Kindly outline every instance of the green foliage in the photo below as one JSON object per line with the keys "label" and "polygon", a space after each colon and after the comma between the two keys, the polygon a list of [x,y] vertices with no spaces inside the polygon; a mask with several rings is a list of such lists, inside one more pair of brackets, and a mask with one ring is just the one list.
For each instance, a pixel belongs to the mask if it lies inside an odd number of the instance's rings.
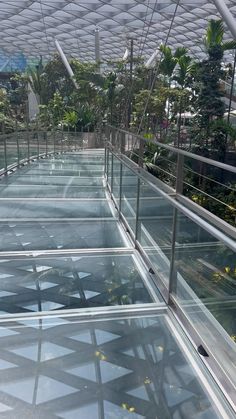
{"label": "green foliage", "polygon": [[[28,75],[16,73],[11,79],[11,81],[15,84],[15,88],[10,92],[9,98],[12,105],[14,109],[18,108],[21,112],[23,107],[25,107],[25,105],[28,99],[28,81],[29,83]],[[25,113],[25,108],[23,112]]]}
{"label": "green foliage", "polygon": [[83,106],[82,104],[78,110],[78,122],[77,126],[79,130],[88,130],[93,131],[96,123],[97,122],[96,115],[93,110],[94,109],[91,109],[89,105],[85,104]]}
{"label": "green foliage", "polygon": [[107,77],[106,84],[107,89],[106,91],[108,102],[110,114],[109,117],[109,121],[112,125],[113,123],[113,115],[116,97],[118,96],[117,83],[117,74],[114,72],[110,72]]}
{"label": "green foliage", "polygon": [[56,92],[53,97],[49,102],[48,105],[41,105],[40,108],[40,121],[46,125],[50,126],[48,125],[58,126],[62,121],[64,117],[65,111],[65,104],[62,97],[59,92]]}
{"label": "green foliage", "polygon": [[216,119],[211,122],[210,127],[211,150],[211,155],[212,157],[221,160],[219,161],[224,161],[225,154],[227,146],[227,139],[231,137],[231,141],[234,141],[236,138],[236,130],[231,124],[226,121],[222,119]]}
{"label": "green foliage", "polygon": [[206,195],[200,192],[193,192],[193,188],[191,191],[191,187],[188,191],[185,191],[186,195],[196,203],[203,207],[209,211],[233,226],[236,227],[236,185],[229,184],[229,189],[225,188],[214,188],[214,191],[212,191],[212,183],[205,184],[205,191],[209,193],[209,196]]}
{"label": "green foliage", "polygon": [[9,114],[10,112],[10,104],[7,93],[5,89],[0,89],[0,112],[4,114]]}
{"label": "green foliage", "polygon": [[169,88],[164,87],[160,85],[150,94],[150,90],[142,90],[135,95],[134,108],[133,107],[134,115],[134,121],[137,127],[140,123],[141,119],[143,115],[143,111],[145,107],[148,101],[148,105],[146,108],[146,112],[144,118],[144,126],[149,127],[154,133],[157,126],[162,122],[165,116],[165,107],[166,103],[169,93]]}
{"label": "green foliage", "polygon": [[[232,40],[232,41],[223,42],[224,34],[224,25],[222,20],[217,20],[211,19],[208,24],[207,30],[203,40],[204,45],[206,50],[209,54],[211,57],[212,51],[215,51],[215,47],[220,47],[222,53],[227,50],[235,49],[236,47],[236,41]],[[223,58],[223,53],[221,57]]]}
{"label": "green foliage", "polygon": [[10,116],[6,116],[5,113],[1,112],[0,113],[0,132],[9,133],[13,132],[15,127],[14,122],[14,121]]}
{"label": "green foliage", "polygon": [[189,77],[190,79],[192,69],[191,64],[192,58],[186,55],[182,55],[178,60],[177,65],[177,69],[176,73],[173,78],[179,85],[182,88],[187,87],[189,84]]}
{"label": "green foliage", "polygon": [[144,159],[147,170],[159,179],[173,187],[173,178],[172,176],[175,169],[175,165],[173,164],[175,161],[175,155],[171,152],[160,147],[153,142],[149,142],[145,144],[144,155]]}
{"label": "green foliage", "polygon": [[75,111],[71,110],[73,111],[66,111],[64,115],[63,124],[71,128],[75,128],[78,122],[78,115]]}
{"label": "green foliage", "polygon": [[225,111],[225,105],[222,99],[223,95],[221,88],[220,81],[224,76],[224,72],[222,68],[222,61],[224,53],[227,49],[236,48],[236,41],[223,42],[224,32],[224,28],[222,20],[210,20],[206,32],[204,39],[204,43],[208,58],[200,63],[195,64],[193,74],[194,82],[193,86],[196,93],[196,97],[194,104],[196,115],[195,119],[193,120],[194,128],[192,131],[192,135],[195,141],[203,148],[208,147],[210,141],[214,150],[218,149],[218,159],[224,161],[227,145],[227,139],[230,132],[230,127],[227,127],[223,119]]}
{"label": "green foliage", "polygon": [[55,54],[51,60],[46,64],[42,72],[41,77],[43,78],[43,82],[47,87],[47,94],[44,101],[44,104],[48,104],[51,99],[53,99],[55,93],[60,91],[60,95],[64,98],[68,97],[68,98],[72,95],[74,90],[74,86],[60,57],[58,54]]}
{"label": "green foliage", "polygon": [[36,96],[39,105],[40,104],[47,104],[49,97],[48,83],[48,79],[46,74],[44,71],[44,67],[42,63],[42,58],[41,58],[38,64],[35,68],[36,69],[30,68],[29,67],[28,72],[29,82],[31,87]]}
{"label": "green foliage", "polygon": [[186,55],[187,51],[186,48],[180,47],[178,47],[174,53],[173,55],[171,48],[165,45],[160,45],[160,50],[162,54],[162,58],[159,67],[160,74],[161,73],[170,78],[172,77],[175,68],[179,60],[182,56]]}

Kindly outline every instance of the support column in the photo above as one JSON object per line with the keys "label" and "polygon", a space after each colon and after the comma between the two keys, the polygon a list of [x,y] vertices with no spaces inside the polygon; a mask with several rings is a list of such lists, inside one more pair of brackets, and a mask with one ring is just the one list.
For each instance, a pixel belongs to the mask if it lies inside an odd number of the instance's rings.
{"label": "support column", "polygon": [[228,113],[227,122],[230,123],[230,116],[231,112],[232,100],[234,88],[235,75],[236,67],[236,49],[235,52],[234,58],[233,71],[231,84],[230,97],[229,102],[229,106]]}
{"label": "support column", "polygon": [[78,87],[77,83],[74,78],[74,73],[63,51],[58,40],[55,40],[55,44],[59,54],[60,54],[61,58],[72,81],[76,89],[78,89]]}
{"label": "support column", "polygon": [[132,93],[133,85],[133,67],[134,49],[134,41],[131,37],[130,42],[130,93],[128,99],[129,100],[128,107],[128,127],[129,129],[131,124],[132,106],[132,101],[133,97]]}
{"label": "support column", "polygon": [[100,74],[100,59],[101,61],[100,54],[100,33],[98,28],[96,28],[95,31],[95,58],[96,62],[98,65],[98,71]]}
{"label": "support column", "polygon": [[234,39],[236,39],[236,21],[230,10],[228,8],[224,0],[213,0],[213,4],[214,3],[222,18],[226,24],[230,31]]}

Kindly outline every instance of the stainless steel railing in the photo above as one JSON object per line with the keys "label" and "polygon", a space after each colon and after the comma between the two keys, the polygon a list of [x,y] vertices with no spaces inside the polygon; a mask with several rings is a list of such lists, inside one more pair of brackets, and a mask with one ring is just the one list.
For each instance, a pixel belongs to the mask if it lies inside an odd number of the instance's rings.
{"label": "stainless steel railing", "polygon": [[[236,308],[236,229],[208,212],[195,203],[189,204],[190,200],[184,196],[184,161],[189,158],[235,174],[236,168],[198,156],[164,145],[164,149],[174,151],[176,156],[175,179],[174,184],[164,183],[144,170],[145,140],[121,130],[115,130],[109,127],[106,132],[105,165],[105,174],[109,191],[116,207],[121,221],[129,233],[134,245],[142,254],[166,302],[188,332],[196,346],[203,345],[209,355],[208,366],[224,389],[231,401],[236,404],[236,347],[235,349],[236,333],[234,317]],[[131,159],[133,151],[136,155],[136,163]]]}
{"label": "stainless steel railing", "polygon": [[217,223],[217,217],[222,219],[226,222],[224,229],[229,224],[236,227],[236,167],[182,150],[153,140],[149,140],[135,134],[122,130],[107,126],[105,132],[105,137],[108,142],[115,152],[125,155],[133,160],[140,166],[152,173],[165,184],[172,188],[173,192],[181,202],[187,199],[187,203],[192,209],[195,202],[196,212],[199,206],[206,210],[205,215],[209,212],[212,214],[212,221]]}
{"label": "stainless steel railing", "polygon": [[94,133],[70,132],[54,128],[49,131],[35,127],[24,131],[15,130],[14,132],[7,134],[0,134],[0,175],[4,174],[13,169],[34,159],[50,155],[54,153],[61,153],[65,152],[76,151],[87,148],[94,148],[103,147],[100,136],[99,139]]}

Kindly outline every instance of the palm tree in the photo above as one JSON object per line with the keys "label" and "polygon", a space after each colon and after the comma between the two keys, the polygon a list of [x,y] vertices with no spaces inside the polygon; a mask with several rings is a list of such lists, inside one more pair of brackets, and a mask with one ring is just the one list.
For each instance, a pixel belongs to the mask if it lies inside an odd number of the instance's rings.
{"label": "palm tree", "polygon": [[177,61],[178,64],[176,73],[173,78],[178,84],[180,86],[179,109],[178,128],[177,145],[178,149],[180,145],[181,127],[182,113],[184,109],[186,101],[185,94],[185,90],[187,86],[188,88],[189,83],[189,79],[192,70],[190,65],[192,60],[190,56],[186,55],[182,55]]}
{"label": "palm tree", "polygon": [[203,40],[206,51],[209,55],[210,57],[213,56],[217,55],[218,59],[222,59],[225,51],[231,50],[236,48],[236,41],[234,40],[223,42],[224,34],[224,25],[222,20],[215,20],[211,19],[208,24],[207,30]]}
{"label": "palm tree", "polygon": [[[159,68],[159,72],[164,75],[167,86],[170,90],[171,85],[171,81],[173,76],[174,71],[177,65],[181,58],[182,57],[186,56],[187,52],[187,49],[183,47],[178,47],[174,53],[174,55],[171,49],[171,48],[165,45],[161,45],[160,50],[162,54],[162,58],[160,62]],[[167,121],[169,120],[170,108],[170,102],[168,97],[168,99]],[[168,131],[168,127],[167,125],[166,134]]]}
{"label": "palm tree", "polygon": [[160,45],[160,50],[162,54],[162,58],[160,62],[159,68],[159,72],[168,78],[167,79],[168,85],[170,85],[171,78],[173,75],[173,73],[178,62],[181,57],[186,55],[187,53],[187,49],[183,47],[178,47],[173,55],[171,48],[165,45]]}
{"label": "palm tree", "polygon": [[48,92],[47,91],[47,82],[45,78],[44,69],[44,67],[42,61],[42,57],[41,57],[39,62],[35,69],[30,68],[28,71],[29,79],[29,83],[37,99],[38,104],[41,105],[45,105],[47,101]]}
{"label": "palm tree", "polygon": [[223,120],[225,109],[225,105],[222,99],[223,95],[221,87],[221,80],[223,76],[222,63],[225,51],[236,48],[236,41],[232,40],[224,42],[224,26],[222,20],[216,20],[210,19],[203,41],[207,55],[207,59],[198,64],[198,68],[196,76],[196,80],[198,87],[198,94],[196,102],[197,118],[200,145],[203,145],[203,140],[208,148],[208,139],[212,137],[212,148],[217,149],[218,151],[218,157],[220,160],[224,160],[226,149],[227,135],[224,124],[222,124],[222,130],[217,129],[217,133],[211,130],[212,124],[214,124],[216,120]]}
{"label": "palm tree", "polygon": [[109,105],[110,111],[110,124],[113,125],[113,112],[114,106],[115,92],[117,84],[117,74],[113,72],[110,72],[107,78],[108,89],[107,87],[107,97]]}

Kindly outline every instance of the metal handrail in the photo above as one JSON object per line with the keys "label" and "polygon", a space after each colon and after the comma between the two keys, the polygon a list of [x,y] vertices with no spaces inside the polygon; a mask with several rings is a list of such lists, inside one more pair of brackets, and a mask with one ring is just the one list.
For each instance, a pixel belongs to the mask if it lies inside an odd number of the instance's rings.
{"label": "metal handrail", "polygon": [[154,141],[151,139],[147,139],[137,134],[118,128],[113,127],[108,125],[109,128],[114,129],[118,132],[125,133],[123,134],[131,135],[136,138],[147,143],[151,143],[155,145],[159,146],[165,149],[173,152],[177,154],[178,155],[182,155],[189,158],[202,162],[230,172],[236,174],[236,167],[208,158],[180,149],[178,149],[172,146],[165,144],[162,143],[158,141]]}
{"label": "metal handrail", "polygon": [[42,153],[38,155],[34,155],[29,158],[29,159],[27,158],[23,159],[16,163],[14,163],[6,167],[8,168],[5,169],[0,169],[0,177],[8,173],[13,171],[19,167],[24,165],[28,163],[37,159],[42,158],[56,154],[60,153],[58,151],[56,152]]}
{"label": "metal handrail", "polygon": [[[173,154],[174,168],[166,169],[168,178],[163,180],[162,183],[171,186],[174,194],[176,194],[176,199],[181,196],[186,197],[191,203],[193,198],[189,190],[189,186],[199,193],[205,196],[209,200],[205,203],[209,206],[208,214],[210,219],[210,214],[214,215],[213,220],[209,221],[219,228],[225,229],[218,226],[221,219],[217,217],[218,213],[215,207],[211,206],[211,202],[217,202],[222,205],[222,210],[227,207],[230,212],[228,226],[233,228],[227,228],[227,235],[229,230],[234,231],[228,235],[235,237],[235,233],[236,211],[233,204],[228,206],[218,195],[222,191],[229,190],[226,182],[234,182],[236,171],[236,167],[231,165],[216,161],[212,159],[206,158],[172,146],[160,143],[159,141],[149,140],[140,136],[122,129],[106,126],[105,136],[107,142],[114,151],[119,153],[124,156],[128,156],[130,160],[134,160],[138,166],[143,167],[145,160],[144,156],[145,150],[145,144],[150,143],[163,150],[167,150]],[[207,177],[204,171],[213,170],[220,170],[219,175],[219,180],[223,176],[222,169],[229,179],[224,182],[220,181],[221,185],[217,184],[221,189],[215,191],[209,192],[209,187]],[[186,177],[186,173],[191,172],[190,168],[186,167],[186,159],[192,160],[192,165],[199,165],[197,176],[201,179],[201,185],[198,190]],[[154,164],[153,167],[164,173],[162,166]],[[201,165],[208,165],[205,167],[201,169]],[[208,194],[205,187],[208,186]],[[172,183],[175,178],[175,185]],[[214,182],[213,178],[210,182]]]}
{"label": "metal handrail", "polygon": [[[210,213],[206,214],[206,209],[199,207],[195,210],[195,203],[190,201],[191,205],[187,204],[187,198],[170,188],[139,166],[126,155],[122,153],[122,148],[117,150],[116,143],[107,141],[105,152],[105,171],[108,189],[119,214],[119,218],[129,233],[131,239],[147,265],[162,296],[194,344],[198,349],[200,341],[209,355],[205,364],[218,380],[218,383],[231,403],[235,400],[235,379],[233,382],[231,371],[232,358],[230,354],[232,343],[228,334],[222,328],[225,326],[219,323],[195,291],[178,272],[178,267],[175,263],[176,252],[178,248],[177,236],[178,230],[178,214],[183,215],[206,232],[211,235],[211,245],[219,246],[236,252],[236,229],[227,224],[220,219],[213,225],[212,219],[217,217]],[[148,229],[148,241],[151,250],[157,248],[158,258],[162,256],[165,267],[163,274],[158,268],[145,247],[146,239],[143,246],[140,232],[138,235],[139,228],[142,224],[142,213],[140,213],[140,191],[143,184],[154,191],[153,196],[164,198],[173,209],[168,216],[171,222],[171,238],[168,242],[168,257],[165,256],[162,245],[159,245],[152,233]],[[217,345],[212,349],[211,341],[207,339],[207,334],[202,336],[202,325],[196,324],[192,321],[192,317],[188,314],[188,310],[184,310],[181,298],[176,297],[175,290],[178,283],[182,284],[196,304],[197,310],[202,307],[201,315],[206,323],[206,330],[210,329],[218,339],[222,339],[222,348]],[[131,178],[136,177],[135,188],[136,192],[133,198],[136,203],[135,209],[124,192],[123,172],[125,167],[129,168]],[[119,190],[118,195],[113,195],[114,159],[120,168],[119,181]],[[128,216],[123,209],[122,200],[126,201],[129,206]],[[225,356],[227,369],[222,369],[222,352]],[[162,185],[170,190],[165,192],[161,189]],[[178,161],[184,160],[183,155]],[[210,244],[203,239],[203,243]],[[198,245],[202,246],[202,240]],[[184,243],[181,249],[185,249]],[[145,229],[145,222],[142,227]],[[112,135],[112,140],[116,139]],[[129,216],[132,222],[129,221]]]}
{"label": "metal handrail", "polygon": [[236,253],[236,244],[235,240],[231,238],[226,235],[221,231],[192,211],[165,192],[160,189],[150,180],[146,178],[146,172],[142,169],[128,164],[127,159],[126,161],[116,154],[115,157],[125,165],[139,178],[145,181],[151,188],[168,201],[175,208],[181,212],[187,217],[193,221],[206,231],[217,239],[225,244],[232,250]]}

